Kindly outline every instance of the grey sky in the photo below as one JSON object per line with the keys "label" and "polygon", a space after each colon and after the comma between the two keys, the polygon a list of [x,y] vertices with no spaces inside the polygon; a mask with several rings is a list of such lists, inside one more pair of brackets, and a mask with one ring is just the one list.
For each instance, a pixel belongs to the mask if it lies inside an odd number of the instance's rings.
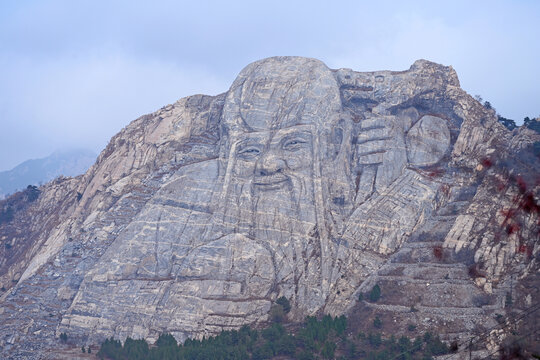
{"label": "grey sky", "polygon": [[135,1],[7,0],[0,3],[0,171],[8,169],[29,158],[43,157],[59,149],[78,147],[101,151],[113,135],[132,120],[185,96],[198,93],[214,95],[226,91],[240,70],[253,60],[276,55],[297,55],[319,58],[332,68],[346,67],[361,71],[407,69],[417,59],[422,58],[452,66],[457,70],[463,88],[471,94],[480,94],[504,116],[522,122],[523,116],[540,116],[540,68],[540,1],[331,1],[213,1]]}

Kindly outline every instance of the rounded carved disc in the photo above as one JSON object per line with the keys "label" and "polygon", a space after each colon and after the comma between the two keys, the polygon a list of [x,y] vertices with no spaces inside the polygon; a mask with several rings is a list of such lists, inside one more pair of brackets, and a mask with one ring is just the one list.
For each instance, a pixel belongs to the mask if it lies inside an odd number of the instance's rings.
{"label": "rounded carved disc", "polygon": [[407,148],[407,153],[409,164],[416,166],[427,166],[435,164],[443,158],[450,145],[450,133],[445,120],[441,118],[429,115],[425,115],[409,130],[406,138]]}

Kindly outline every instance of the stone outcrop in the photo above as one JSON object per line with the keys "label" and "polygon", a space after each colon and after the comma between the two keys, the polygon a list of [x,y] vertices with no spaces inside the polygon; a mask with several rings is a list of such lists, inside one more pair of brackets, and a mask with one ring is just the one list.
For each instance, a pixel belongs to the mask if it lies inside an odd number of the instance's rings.
{"label": "stone outcrop", "polygon": [[[478,327],[493,325],[493,312],[503,310],[507,289],[538,270],[539,160],[529,149],[540,137],[526,128],[510,132],[497,122],[496,116],[461,89],[454,69],[419,59],[408,71],[359,73],[349,69],[330,70],[318,60],[295,57],[274,57],[250,64],[241,72],[227,93],[215,96],[191,96],[134,121],[113,138],[96,163],[84,176],[60,180],[42,187],[40,198],[0,227],[0,239],[19,251],[10,261],[10,249],[1,251],[0,279],[5,290],[0,302],[0,350],[12,357],[46,353],[63,331],[73,343],[95,343],[109,336],[155,339],[161,332],[169,332],[181,340],[266,321],[271,304],[278,296],[286,296],[292,303],[291,320],[301,320],[307,315],[348,313],[356,305],[359,294],[379,282],[384,292],[381,310],[402,314],[401,323],[430,321],[445,327],[447,336],[465,336]],[[412,307],[419,311],[404,315]],[[540,294],[528,293],[537,301]]]}

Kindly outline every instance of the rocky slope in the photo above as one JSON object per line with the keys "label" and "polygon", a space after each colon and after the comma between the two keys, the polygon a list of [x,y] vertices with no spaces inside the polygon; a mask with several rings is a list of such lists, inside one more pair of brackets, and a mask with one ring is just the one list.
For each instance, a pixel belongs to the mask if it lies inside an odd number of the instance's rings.
{"label": "rocky slope", "polygon": [[[165,330],[181,340],[266,321],[271,302],[283,295],[292,300],[291,320],[301,320],[305,315],[351,313],[358,304],[358,294],[380,283],[383,295],[380,303],[368,305],[393,316],[398,330],[410,323],[439,326],[448,339],[463,339],[496,326],[495,313],[506,313],[505,302],[508,291],[515,296],[515,311],[527,311],[540,302],[536,279],[531,280],[538,271],[540,160],[530,149],[540,140],[538,134],[525,128],[510,132],[497,122],[497,117],[461,89],[454,69],[419,59],[406,71],[355,72],[349,69],[330,70],[318,60],[293,57],[275,57],[248,64],[226,93],[216,96],[193,95],[136,120],[117,134],[84,176],[59,179],[40,188],[39,198],[31,203],[20,196],[13,218],[0,224],[0,282],[4,291],[0,299],[0,353],[9,358],[54,358],[60,333],[66,332],[70,344],[95,344],[108,336],[157,338]],[[14,197],[0,203],[2,211],[15,203]]]}

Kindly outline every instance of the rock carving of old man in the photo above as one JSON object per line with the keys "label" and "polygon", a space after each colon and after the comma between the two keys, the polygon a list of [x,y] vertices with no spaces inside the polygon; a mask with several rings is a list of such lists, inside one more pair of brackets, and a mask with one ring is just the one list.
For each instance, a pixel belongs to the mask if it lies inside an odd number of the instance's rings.
{"label": "rock carving of old man", "polygon": [[[396,249],[410,231],[421,223],[422,214],[433,200],[438,187],[420,175],[414,168],[435,163],[445,154],[450,139],[442,119],[431,117],[422,118],[414,111],[395,116],[382,109],[372,111],[366,119],[356,125],[343,110],[342,97],[335,74],[318,60],[295,57],[274,57],[250,64],[240,73],[226,96],[220,121],[219,158],[182,167],[156,194],[131,224],[118,237],[99,263],[87,276],[62,324],[66,328],[91,325],[95,334],[110,334],[112,328],[117,337],[135,336],[149,338],[167,330],[179,338],[198,336],[266,319],[273,300],[284,294],[293,304],[291,316],[297,319],[323,311],[334,313],[344,312],[359,284],[383,262],[380,256]],[[428,144],[431,150],[425,151],[426,133],[433,130],[442,137]],[[133,302],[123,294],[136,294],[140,300]],[[116,313],[110,312],[112,302]]]}

